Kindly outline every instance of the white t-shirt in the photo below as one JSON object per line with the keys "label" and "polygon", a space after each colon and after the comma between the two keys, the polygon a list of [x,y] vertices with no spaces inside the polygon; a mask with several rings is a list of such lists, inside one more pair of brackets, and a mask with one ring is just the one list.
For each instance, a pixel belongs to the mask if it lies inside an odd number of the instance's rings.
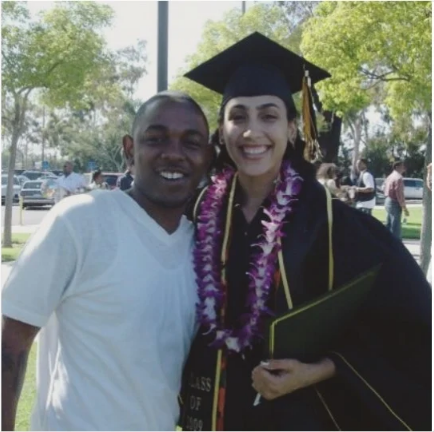
{"label": "white t-shirt", "polygon": [[79,189],[86,186],[85,181],[83,176],[74,172],[73,172],[66,177],[64,175],[58,178],[57,182],[59,187],[61,187],[69,192],[74,193]]}
{"label": "white t-shirt", "polygon": [[[375,185],[375,181],[372,175],[367,171],[363,171],[361,175],[362,175],[363,182],[366,188],[372,188],[375,190],[376,186]],[[376,198],[374,195],[374,198],[368,201],[357,201],[356,204],[356,208],[363,208],[372,209],[375,207],[376,203]]]}
{"label": "white t-shirt", "polygon": [[43,328],[39,336],[37,371],[37,399],[31,423],[31,430],[174,430],[179,415],[178,398],[183,367],[195,332],[195,305],[197,301],[197,290],[192,262],[193,225],[183,217],[177,231],[170,235],[127,195],[120,191],[97,191],[72,197],[62,201],[51,210],[16,262],[2,293],[3,315]]}

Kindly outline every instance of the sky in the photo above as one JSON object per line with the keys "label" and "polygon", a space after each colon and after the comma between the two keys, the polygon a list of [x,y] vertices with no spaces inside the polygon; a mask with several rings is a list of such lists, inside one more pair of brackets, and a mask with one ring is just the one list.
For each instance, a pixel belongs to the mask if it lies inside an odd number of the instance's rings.
{"label": "sky", "polygon": [[[136,90],[135,97],[143,101],[154,95],[157,91],[157,36],[158,6],[157,1],[99,1],[105,4],[109,4],[114,11],[114,17],[112,26],[104,31],[104,35],[110,48],[115,50],[136,44],[138,39],[144,39],[147,43],[147,73],[141,80]],[[207,20],[220,20],[228,10],[242,7],[242,1],[184,1],[170,0],[169,5],[169,43],[168,76],[169,84],[176,77],[177,73],[185,64],[186,57],[195,52]],[[37,1],[29,0],[28,5],[29,10],[34,14],[54,6],[54,1]],[[367,116],[370,121],[371,132],[381,124],[380,114],[371,107],[368,111]],[[246,7],[252,6],[255,1],[246,1]]]}
{"label": "sky", "polygon": [[[103,33],[110,48],[118,49],[135,44],[138,39],[145,39],[147,43],[147,74],[141,81],[136,92],[136,97],[142,100],[146,100],[157,92],[157,5],[158,1],[101,1],[101,3],[109,4],[115,13],[112,27]],[[169,51],[168,67],[169,83],[175,78],[176,74],[183,66],[187,55],[194,53],[200,40],[205,23],[209,20],[218,20],[223,18],[224,13],[234,8],[241,8],[242,1],[205,1],[169,1]],[[53,7],[54,2],[48,1],[28,1],[28,7],[33,15],[43,10]],[[253,2],[246,2],[247,6]]]}

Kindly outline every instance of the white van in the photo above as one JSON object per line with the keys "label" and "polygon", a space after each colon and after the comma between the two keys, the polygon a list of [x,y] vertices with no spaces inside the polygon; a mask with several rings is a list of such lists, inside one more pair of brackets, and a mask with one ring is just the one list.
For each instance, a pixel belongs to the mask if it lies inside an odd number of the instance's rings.
{"label": "white van", "polygon": [[422,179],[412,178],[405,178],[403,179],[404,185],[404,195],[406,199],[422,199],[423,195],[424,183]]}

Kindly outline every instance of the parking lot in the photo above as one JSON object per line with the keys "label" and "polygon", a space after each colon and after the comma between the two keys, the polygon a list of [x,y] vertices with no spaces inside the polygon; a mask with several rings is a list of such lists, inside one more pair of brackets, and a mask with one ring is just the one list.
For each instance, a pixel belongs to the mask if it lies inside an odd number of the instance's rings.
{"label": "parking lot", "polygon": [[[34,207],[36,208],[31,208],[23,210],[22,215],[22,221],[24,226],[29,225],[39,225],[45,216],[48,212],[50,208],[48,207]],[[14,205],[12,215],[12,225],[15,226],[20,225],[20,209],[18,205]],[[4,218],[5,208],[2,204],[1,211],[1,221],[2,227],[4,224]]]}

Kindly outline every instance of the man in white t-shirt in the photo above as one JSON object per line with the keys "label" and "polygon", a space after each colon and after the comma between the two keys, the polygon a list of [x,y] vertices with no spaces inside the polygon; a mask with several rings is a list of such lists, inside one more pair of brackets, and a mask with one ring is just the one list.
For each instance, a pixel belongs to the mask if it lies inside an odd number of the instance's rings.
{"label": "man in white t-shirt", "polygon": [[72,162],[68,161],[64,163],[63,170],[63,175],[57,180],[57,184],[59,191],[57,198],[57,201],[67,196],[73,195],[77,193],[82,189],[86,188],[85,180],[83,176],[73,171],[74,166]]}
{"label": "man in white t-shirt", "polygon": [[375,181],[373,176],[368,170],[368,163],[366,159],[359,159],[357,162],[357,169],[359,173],[359,177],[355,188],[356,196],[356,208],[363,212],[368,214],[372,214],[372,210],[375,208],[376,202],[376,190]]}
{"label": "man in white t-shirt", "polygon": [[2,292],[3,323],[2,338],[2,425],[4,430],[13,430],[17,405],[25,373],[27,356],[38,331],[37,390],[36,403],[31,421],[31,430],[174,430],[179,415],[178,396],[183,368],[195,330],[196,281],[192,264],[193,226],[183,215],[186,204],[208,169],[212,152],[208,139],[208,125],[202,110],[189,96],[178,93],[164,92],[153,97],[142,106],[136,116],[131,135],[124,136],[123,146],[129,163],[134,164],[136,176],[134,186],[130,191],[95,191],[62,201],[51,210],[18,259]]}

